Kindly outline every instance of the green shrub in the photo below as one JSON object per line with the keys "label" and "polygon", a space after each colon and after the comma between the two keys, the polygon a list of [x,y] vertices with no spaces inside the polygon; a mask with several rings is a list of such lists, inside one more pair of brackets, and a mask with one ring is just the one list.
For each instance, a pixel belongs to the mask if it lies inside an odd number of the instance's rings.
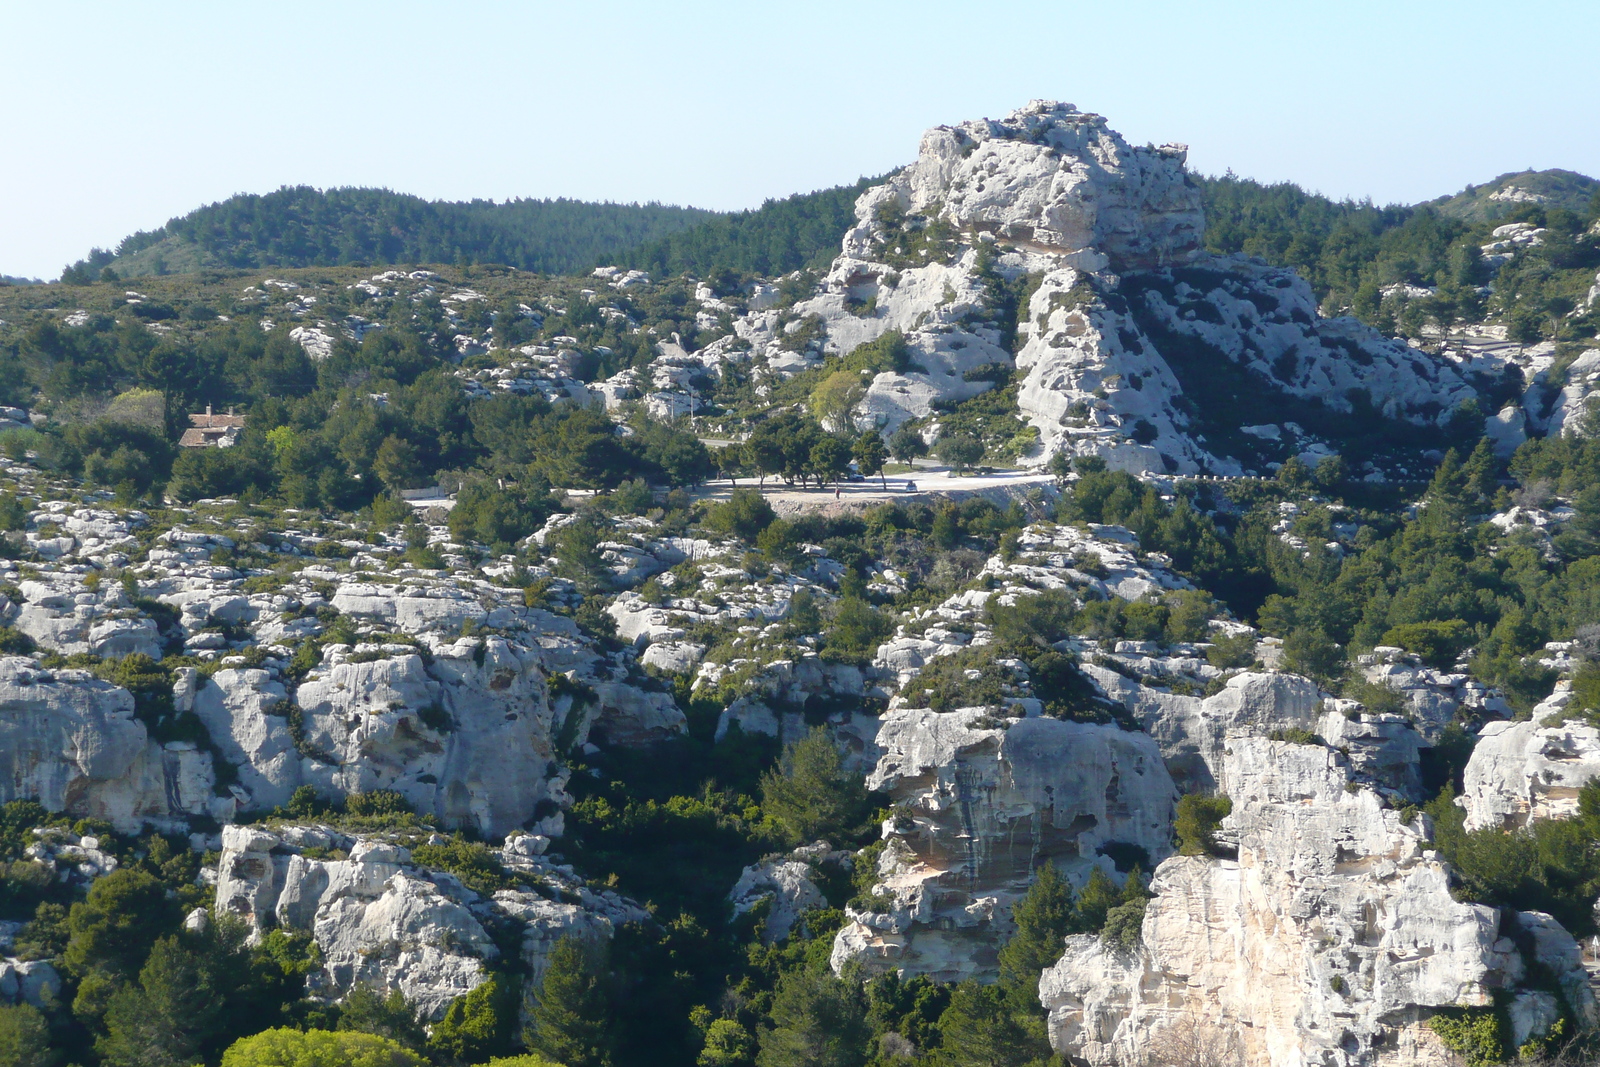
{"label": "green shrub", "polygon": [[21,501],[13,493],[0,493],[0,532],[22,530],[26,526],[28,511]]}
{"label": "green shrub", "polygon": [[1248,668],[1254,664],[1256,657],[1256,638],[1251,632],[1243,632],[1232,636],[1218,635],[1212,639],[1211,646],[1206,652],[1207,662],[1212,666],[1225,670]]}
{"label": "green shrub", "polygon": [[222,1067],[425,1067],[427,1061],[394,1041],[374,1035],[353,1031],[336,1032],[315,1030],[301,1031],[289,1028],[275,1028],[238,1040],[223,1053]]}
{"label": "green shrub", "polygon": [[37,647],[33,639],[23,632],[10,627],[0,627],[0,654],[19,656],[28,656],[33,654]]}
{"label": "green shrub", "polygon": [[1145,898],[1125,902],[1110,909],[1107,913],[1105,923],[1101,931],[1102,938],[1106,943],[1122,948],[1128,948],[1137,943],[1140,937],[1147,904]]}
{"label": "green shrub", "polygon": [[1232,800],[1225,796],[1206,796],[1198,794],[1187,794],[1179,799],[1174,826],[1177,849],[1181,856],[1221,855],[1214,836],[1223,819],[1232,812]]}
{"label": "green shrub", "polygon": [[1332,684],[1344,675],[1346,664],[1344,650],[1329,638],[1324,630],[1319,627],[1298,628],[1283,641],[1283,662],[1286,669],[1302,674],[1323,684]]}
{"label": "green shrub", "polygon": [[1499,1012],[1492,1008],[1465,1008],[1461,1009],[1447,1009],[1429,1019],[1428,1025],[1447,1048],[1461,1056],[1465,1067],[1488,1067],[1505,1062],[1511,1053],[1504,1023]]}
{"label": "green shrub", "polygon": [[1409,711],[1409,703],[1404,693],[1384,684],[1370,682],[1357,676],[1342,687],[1342,696],[1359,701],[1368,712],[1375,714],[1404,715]]}
{"label": "green shrub", "polygon": [[1583,664],[1574,674],[1572,689],[1572,699],[1569,705],[1569,714],[1574,711],[1586,712],[1592,720],[1600,713],[1600,660],[1592,660]]}
{"label": "green shrub", "polygon": [[50,1049],[50,1028],[46,1017],[34,1007],[26,1004],[14,1005],[0,1003],[0,1067],[50,1067],[59,1061],[59,1055]]}
{"label": "green shrub", "polygon": [[486,897],[501,889],[513,888],[517,881],[506,870],[496,854],[483,844],[468,841],[459,834],[443,844],[424,844],[416,846],[411,850],[413,861],[420,865],[446,870],[455,875],[469,888]]}
{"label": "green shrub", "polygon": [[895,624],[893,618],[858,597],[845,597],[839,602],[825,635],[824,652],[827,658],[843,662],[864,663],[872,658],[880,642],[893,633]]}
{"label": "green shrub", "polygon": [[1410,623],[1392,627],[1383,636],[1379,644],[1398,647],[1417,655],[1432,667],[1447,668],[1454,663],[1458,655],[1473,644],[1476,635],[1470,624],[1458,619],[1442,621]]}

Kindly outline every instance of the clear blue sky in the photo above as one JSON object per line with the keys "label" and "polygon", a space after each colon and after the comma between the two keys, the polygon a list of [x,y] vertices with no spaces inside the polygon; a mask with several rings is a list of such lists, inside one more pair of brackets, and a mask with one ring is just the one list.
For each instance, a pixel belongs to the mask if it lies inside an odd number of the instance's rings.
{"label": "clear blue sky", "polygon": [[1186,141],[1195,169],[1298,182],[1331,195],[1414,202],[1513,170],[1558,166],[1600,175],[1599,2],[1579,0],[1228,3],[1224,0],[1053,2],[561,3],[79,3],[0,2],[0,87],[6,103],[0,142],[0,272],[54,278],[68,261],[207,202],[287,184],[384,186],[433,198],[565,197],[676,202],[729,210],[883,171],[911,159],[927,126],[1001,114],[1033,97],[1062,99],[1107,116],[1131,141]]}

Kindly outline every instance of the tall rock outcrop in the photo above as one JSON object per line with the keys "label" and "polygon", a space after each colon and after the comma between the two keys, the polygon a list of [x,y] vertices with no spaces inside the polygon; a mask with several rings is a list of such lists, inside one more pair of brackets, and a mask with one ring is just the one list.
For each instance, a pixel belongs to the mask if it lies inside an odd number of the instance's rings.
{"label": "tall rock outcrop", "polygon": [[[939,405],[969,399],[1016,370],[1018,412],[1035,436],[1020,458],[1040,464],[1056,453],[1102,456],[1114,467],[1146,473],[1243,473],[1292,456],[1337,453],[1346,417],[1368,400],[1383,417],[1438,424],[1477,391],[1451,363],[1381,336],[1352,318],[1323,319],[1309,285],[1292,272],[1246,258],[1206,254],[1200,189],[1186,175],[1184,145],[1132,147],[1100,117],[1057,102],[1035,101],[1001,118],[937,127],[924,134],[916,162],[857,199],[856,220],[816,295],[789,308],[754,311],[736,323],[737,338],[714,344],[701,355],[708,366],[718,365],[740,346],[762,374],[788,375],[896,330],[907,338],[907,355],[900,365],[876,371],[847,393],[849,422],[890,432],[906,419],[932,417]],[[1215,410],[1217,389],[1227,393],[1226,428]]]}
{"label": "tall rock outcrop", "polygon": [[1425,1020],[1444,1007],[1491,1007],[1498,992],[1510,997],[1513,1020],[1534,1018],[1549,994],[1520,987],[1533,962],[1550,968],[1579,1023],[1593,1025],[1596,1007],[1571,937],[1543,915],[1500,911],[1452,898],[1448,866],[1430,849],[1422,816],[1407,822],[1372,789],[1358,784],[1343,754],[1324,746],[1238,736],[1230,738],[1223,782],[1235,805],[1223,828],[1237,835],[1238,858],[1174,857],[1157,868],[1139,944],[1119,949],[1090,936],[1069,937],[1063,957],[1039,982],[1054,1048],[1076,1061],[1097,1065],[1129,1064],[1167,1046],[1204,1047],[1251,1064],[1382,1064],[1451,1062]]}
{"label": "tall rock outcrop", "polygon": [[892,712],[884,718],[876,741],[882,753],[867,786],[887,794],[898,813],[884,824],[884,841],[870,907],[847,906],[849,922],[836,938],[831,960],[836,970],[858,960],[869,974],[895,970],[949,981],[997,975],[997,951],[1011,931],[1010,907],[1027,889],[1038,866],[1052,862],[1081,883],[1091,866],[1139,856],[1147,867],[1169,854],[1176,791],[1153,741],[1143,733],[1047,718],[996,719],[981,708],[940,714],[924,709]]}
{"label": "tall rock outcrop", "polygon": [[1485,723],[1463,774],[1463,790],[1457,802],[1466,812],[1465,826],[1469,831],[1490,827],[1513,830],[1541,820],[1567,818],[1578,814],[1580,790],[1600,774],[1600,729],[1581,719],[1566,721],[1563,709],[1571,695],[1563,689],[1537,707],[1530,720]]}
{"label": "tall rock outcrop", "polygon": [[[917,161],[861,198],[876,222],[878,205],[890,204],[908,213],[930,212],[953,223],[966,236],[990,235],[1020,249],[1060,258],[1064,265],[1123,271],[1187,263],[1199,252],[1204,223],[1200,192],[1185,175],[1186,146],[1132,147],[1098,115],[1081,112],[1069,104],[1038,99],[998,120],[985,119],[932,128],[923,135]],[[881,227],[858,226],[845,237],[844,254],[870,263],[885,245]]]}

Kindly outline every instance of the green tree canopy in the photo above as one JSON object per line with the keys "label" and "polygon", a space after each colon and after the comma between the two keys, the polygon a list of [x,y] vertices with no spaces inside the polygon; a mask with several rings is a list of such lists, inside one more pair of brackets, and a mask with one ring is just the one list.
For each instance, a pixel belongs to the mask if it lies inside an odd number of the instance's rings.
{"label": "green tree canopy", "polygon": [[50,1037],[48,1020],[34,1006],[23,1005],[0,1005],[0,1067],[52,1067],[60,1058],[49,1048]]}
{"label": "green tree canopy", "polygon": [[535,991],[530,1021],[523,1034],[524,1043],[533,1050],[568,1067],[611,1067],[616,1045],[613,998],[608,979],[605,947],[569,935],[562,938],[550,952],[547,968]]}
{"label": "green tree canopy", "polygon": [[825,728],[818,726],[786,748],[778,764],[763,775],[761,782],[762,805],[784,828],[794,842],[809,842],[831,834],[854,834],[867,813],[868,799],[862,776],[846,769],[840,753]]}
{"label": "green tree canopy", "polygon": [[276,1028],[240,1039],[227,1049],[222,1056],[221,1067],[426,1067],[427,1060],[395,1042],[375,1035],[353,1031],[335,1032],[316,1030],[302,1031],[286,1028]]}
{"label": "green tree canopy", "polygon": [[760,1033],[757,1067],[861,1067],[865,1063],[870,1032],[866,1018],[866,1003],[860,984],[825,973],[798,969],[780,979],[769,1014],[774,1027]]}

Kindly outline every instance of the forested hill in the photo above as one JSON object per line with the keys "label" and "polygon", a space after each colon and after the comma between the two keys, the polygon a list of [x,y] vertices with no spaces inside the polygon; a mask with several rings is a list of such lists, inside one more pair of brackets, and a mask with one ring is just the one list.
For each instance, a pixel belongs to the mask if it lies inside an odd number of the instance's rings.
{"label": "forested hill", "polygon": [[704,276],[722,269],[773,276],[804,268],[824,268],[838,253],[843,234],[854,222],[854,202],[866,188],[883,181],[885,177],[863,177],[853,184],[768,201],[759,209],[718,217],[658,239],[631,252],[624,258],[629,267],[669,274],[689,272]]}
{"label": "forested hill", "polygon": [[731,270],[768,276],[824,265],[836,254],[843,232],[852,224],[854,200],[878,178],[863,178],[852,184],[770,200],[758,209],[730,214],[676,206],[596,203],[567,200],[441,202],[375,189],[285,188],[264,196],[243,194],[197,210],[154,231],[134,233],[113,252],[98,250],[65,271],[63,281],[93,282],[107,265],[120,277],[184,273],[207,268],[297,267],[403,263],[499,263],[551,274],[581,273],[605,262],[670,274]]}
{"label": "forested hill", "polygon": [[[803,268],[822,269],[837,252],[859,194],[882,177],[771,201],[754,210],[730,214],[655,204],[604,204],[567,200],[436,202],[384,190],[287,188],[265,195],[240,195],[125,239],[115,253],[98,250],[63,273],[63,282],[93,282],[108,265],[121,277],[192,272],[199,269],[443,263],[498,263],[551,274],[581,273],[608,262],[668,276],[687,272],[702,277],[724,270],[771,277]],[[1477,320],[1490,311],[1521,321],[1530,337],[1541,322],[1575,308],[1591,283],[1597,253],[1591,227],[1600,211],[1600,183],[1569,171],[1507,174],[1457,195],[1411,206],[1335,201],[1290,183],[1266,184],[1234,176],[1194,177],[1204,193],[1209,251],[1248,253],[1301,272],[1331,314],[1347,310],[1388,332],[1412,330],[1426,317]],[[1495,287],[1518,306],[1490,307],[1483,287],[1493,272],[1478,251],[1496,224],[1523,220],[1548,231],[1530,263]],[[1409,311],[1384,292],[1399,283],[1430,289],[1428,300],[1409,299]]]}
{"label": "forested hill", "polygon": [[119,276],[184,273],[207,268],[295,267],[403,263],[500,263],[545,273],[571,273],[718,216],[707,210],[655,204],[591,203],[566,199],[456,202],[430,201],[381,189],[346,188],[323,191],[300,185],[264,195],[241,194],[172,220],[157,230],[137,233],[124,240],[114,253],[98,250],[63,273],[63,281],[91,281],[109,264]]}
{"label": "forested hill", "polygon": [[[1572,324],[1565,318],[1582,302],[1600,261],[1600,182],[1565,170],[1505,175],[1455,196],[1410,206],[1376,206],[1370,201],[1335,201],[1286,182],[1269,185],[1231,175],[1195,178],[1204,191],[1207,250],[1220,253],[1244,252],[1296,270],[1309,281],[1328,313],[1349,311],[1386,332],[1415,336],[1423,321],[1480,321],[1487,313],[1502,317],[1520,339],[1534,340],[1543,335],[1559,340]],[[1538,239],[1521,246],[1527,254],[1504,266],[1484,256],[1496,227],[1514,221],[1537,229]],[[1415,287],[1400,296],[1393,287]]]}

